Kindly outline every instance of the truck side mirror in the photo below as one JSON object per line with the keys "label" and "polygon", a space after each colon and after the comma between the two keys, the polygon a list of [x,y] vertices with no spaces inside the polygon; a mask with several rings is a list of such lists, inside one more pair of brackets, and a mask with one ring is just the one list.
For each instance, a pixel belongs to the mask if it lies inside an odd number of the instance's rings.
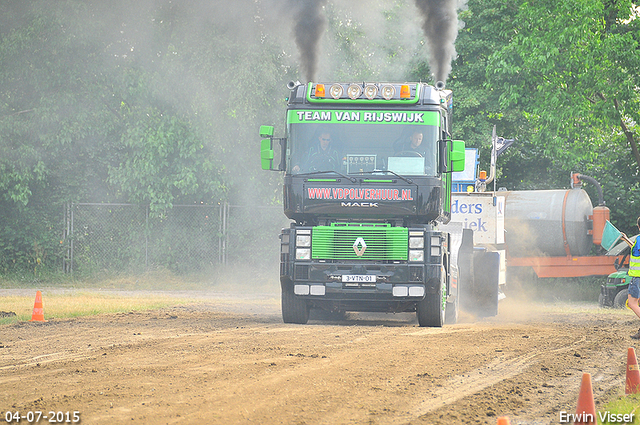
{"label": "truck side mirror", "polygon": [[274,151],[272,148],[272,138],[266,138],[261,140],[261,166],[263,170],[272,170],[272,163],[274,156]]}
{"label": "truck side mirror", "polygon": [[447,173],[464,171],[465,165],[465,142],[456,140],[439,140],[439,173]]}
{"label": "truck side mirror", "polygon": [[453,140],[451,143],[451,150],[450,154],[451,166],[451,172],[459,172],[464,171],[465,167],[465,142],[458,140]]}
{"label": "truck side mirror", "polygon": [[273,145],[274,140],[279,141],[282,155],[284,152],[284,143],[286,143],[285,139],[274,139],[273,136],[274,126],[266,126],[261,126],[259,131],[261,138],[260,153],[261,167],[263,170],[280,171],[284,171],[282,164],[284,164],[284,156],[281,160],[281,165],[277,168],[274,168],[273,163],[275,155]]}
{"label": "truck side mirror", "polygon": [[269,137],[269,138],[273,136],[274,127],[273,126],[261,125],[259,130],[260,136],[261,138],[265,138]]}
{"label": "truck side mirror", "polygon": [[262,136],[261,145],[261,166],[263,170],[272,170],[272,163],[274,156],[274,151],[272,145],[272,139],[274,127],[273,126],[261,125],[259,132],[261,138]]}

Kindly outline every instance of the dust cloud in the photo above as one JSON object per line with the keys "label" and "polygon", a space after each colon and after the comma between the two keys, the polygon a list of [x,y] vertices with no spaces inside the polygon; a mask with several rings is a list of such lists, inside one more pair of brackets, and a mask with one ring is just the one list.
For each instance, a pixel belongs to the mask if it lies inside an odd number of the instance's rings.
{"label": "dust cloud", "polygon": [[[50,104],[66,97],[76,99],[77,93],[86,93],[84,109],[120,122],[125,115],[152,105],[159,117],[176,116],[190,132],[185,137],[199,138],[212,159],[220,186],[219,192],[207,199],[181,198],[180,203],[215,205],[224,201],[247,208],[231,210],[237,215],[229,228],[237,235],[231,248],[246,268],[255,267],[256,274],[268,267],[277,274],[278,254],[278,234],[285,220],[282,210],[255,212],[255,206],[280,205],[281,175],[262,171],[259,167],[256,130],[259,124],[278,124],[284,116],[285,83],[299,75],[308,81],[319,78],[355,80],[374,77],[381,81],[404,80],[409,72],[409,60],[420,61],[425,53],[421,41],[420,20],[412,2],[352,2],[345,0],[242,0],[230,2],[195,0],[180,2],[167,0],[62,2],[34,1],[8,2],[3,8],[3,34],[24,29],[35,15],[54,17],[50,36],[35,50],[21,54],[25,69],[37,65],[37,51],[55,52],[56,70],[36,66],[41,78],[64,71],[60,81],[69,81],[50,93],[41,93],[22,79],[14,80],[26,86],[11,89],[26,92],[33,90]],[[128,154],[121,145],[114,148],[102,138],[93,136],[75,140],[76,145],[65,159],[73,165],[91,156],[113,159],[113,164],[96,164],[105,168],[86,175],[93,179],[83,183],[80,202],[132,202],[107,183],[105,176]],[[454,3],[447,2],[447,12],[424,20],[424,28],[438,24],[438,19],[445,19],[448,26],[431,28],[429,34],[447,30],[444,40],[452,44],[457,26]],[[59,105],[57,122],[76,123],[77,105]],[[245,261],[247,240],[259,247],[269,246]],[[60,171],[60,181],[67,181],[63,173],[79,172],[71,166]],[[436,76],[450,69],[440,63]],[[57,123],[42,131],[55,134]],[[447,63],[452,57],[440,56]],[[60,167],[51,166],[57,173]]]}

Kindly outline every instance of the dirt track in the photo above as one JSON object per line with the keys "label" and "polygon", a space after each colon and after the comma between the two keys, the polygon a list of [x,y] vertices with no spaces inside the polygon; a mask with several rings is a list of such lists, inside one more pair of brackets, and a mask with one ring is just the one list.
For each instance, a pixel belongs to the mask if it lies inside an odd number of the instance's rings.
{"label": "dirt track", "polygon": [[559,424],[559,411],[574,413],[582,371],[592,373],[597,408],[613,395],[623,394],[627,346],[635,346],[627,336],[637,329],[637,321],[628,314],[603,312],[592,305],[579,311],[574,305],[564,312],[505,300],[498,317],[436,329],[418,327],[412,315],[374,315],[350,314],[344,321],[312,321],[306,326],[281,324],[278,296],[271,294],[260,297],[241,299],[214,294],[203,303],[155,311],[12,325],[0,328],[0,411],[44,411],[79,411],[83,424],[141,423],[380,424],[496,424],[496,416],[509,415],[512,424]]}

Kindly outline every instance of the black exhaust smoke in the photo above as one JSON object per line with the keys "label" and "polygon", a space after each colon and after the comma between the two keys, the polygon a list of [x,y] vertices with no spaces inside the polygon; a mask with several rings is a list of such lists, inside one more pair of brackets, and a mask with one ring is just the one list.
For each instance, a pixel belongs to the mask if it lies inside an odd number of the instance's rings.
{"label": "black exhaust smoke", "polygon": [[415,0],[417,6],[424,20],[422,27],[427,40],[428,49],[430,54],[429,62],[430,68],[435,77],[435,81],[440,81],[445,82],[451,70],[451,63],[455,55],[455,49],[454,44],[458,33],[457,0]]}
{"label": "black exhaust smoke", "polygon": [[308,81],[314,81],[316,76],[319,45],[320,40],[325,29],[327,22],[325,17],[322,13],[323,6],[326,4],[327,0],[290,0],[293,7],[293,12],[295,21],[294,28],[294,35],[296,44],[300,53],[302,72]]}

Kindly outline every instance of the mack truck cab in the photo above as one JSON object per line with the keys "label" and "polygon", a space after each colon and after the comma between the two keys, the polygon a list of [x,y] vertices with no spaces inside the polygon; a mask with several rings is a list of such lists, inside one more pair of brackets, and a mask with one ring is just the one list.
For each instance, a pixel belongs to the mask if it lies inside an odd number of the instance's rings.
{"label": "mack truck cab", "polygon": [[273,136],[273,126],[260,126],[262,169],[284,172],[283,199],[284,213],[293,222],[280,233],[280,278],[282,294],[282,316],[285,323],[307,324],[310,308],[335,312],[361,311],[372,312],[416,312],[419,326],[438,327],[457,320],[459,303],[458,264],[452,260],[452,239],[450,233],[437,227],[451,219],[451,173],[464,170],[465,143],[451,139],[452,92],[439,83],[434,86],[423,83],[296,83],[287,85],[290,92],[286,113],[286,135],[280,139]]}

